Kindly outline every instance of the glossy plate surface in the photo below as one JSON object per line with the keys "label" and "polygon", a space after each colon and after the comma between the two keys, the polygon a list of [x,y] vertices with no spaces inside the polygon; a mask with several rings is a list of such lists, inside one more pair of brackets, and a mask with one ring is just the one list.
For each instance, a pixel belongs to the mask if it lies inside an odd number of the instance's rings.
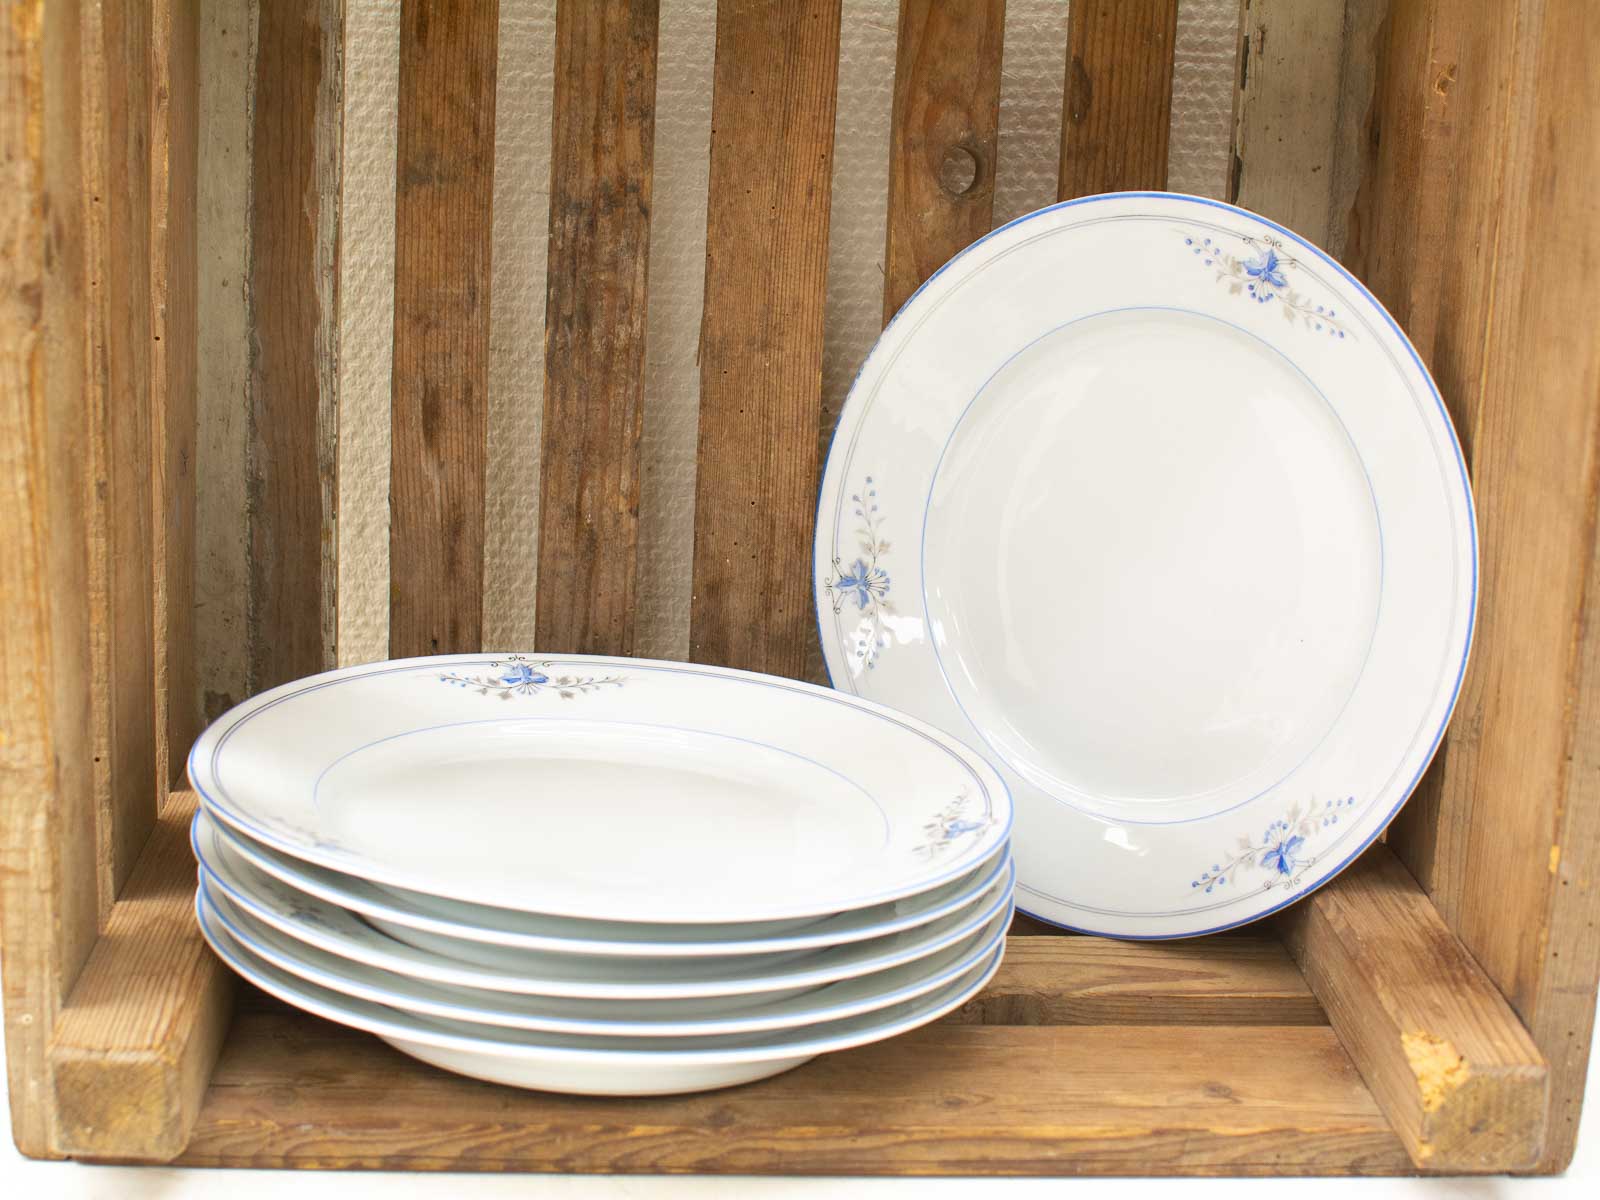
{"label": "glossy plate surface", "polygon": [[338,993],[288,973],[251,953],[224,929],[201,895],[197,897],[197,912],[204,937],[230,967],[263,990],[314,1015],[376,1034],[404,1052],[445,1069],[513,1086],[585,1094],[644,1095],[708,1090],[770,1076],[795,1067],[816,1055],[880,1040],[934,1021],[976,995],[998,969],[1004,946],[952,982],[932,992],[871,1013],[777,1032],[690,1038],[617,1038],[503,1029],[461,1021],[426,1017]]}
{"label": "glossy plate surface", "polygon": [[625,957],[700,957],[789,952],[864,940],[926,924],[966,906],[998,879],[1008,864],[1004,846],[968,873],[936,888],[909,897],[825,917],[779,922],[701,925],[588,921],[475,905],[379,885],[308,863],[256,842],[202,814],[196,819],[207,827],[204,837],[217,837],[248,863],[305,893],[353,911],[397,939],[472,961],[504,964],[508,954],[529,950]]}
{"label": "glossy plate surface", "polygon": [[214,890],[255,920],[336,957],[434,984],[510,993],[617,1000],[704,999],[706,1011],[737,1007],[917,961],[956,945],[985,926],[1009,907],[1014,877],[1012,867],[966,907],[926,925],[874,939],[819,950],[726,957],[613,958],[532,951],[520,952],[514,961],[498,967],[456,959],[398,941],[344,909],[301,892],[247,864],[197,822],[193,840],[204,888]]}
{"label": "glossy plate surface", "polygon": [[239,705],[205,730],[190,756],[189,773],[204,805],[215,817],[285,854],[373,881],[458,900],[550,915],[635,922],[732,923],[820,916],[910,896],[958,878],[987,859],[1007,838],[1011,809],[1004,785],[983,759],[943,733],[898,713],[807,684],[717,668],[629,659],[470,655],[397,661],[349,668],[284,685]]}
{"label": "glossy plate surface", "polygon": [[1475,521],[1458,443],[1434,387],[1403,334],[1343,268],[1288,231],[1228,205],[1170,194],[1122,194],[1060,204],[1009,224],[956,257],[904,306],[868,358],[844,408],[826,468],[817,528],[815,586],[825,658],[835,687],[900,708],[962,738],[999,768],[1015,797],[1019,909],[1060,924],[1115,936],[1178,937],[1252,921],[1320,885],[1387,825],[1433,754],[1456,697],[1473,627],[1476,586]]}

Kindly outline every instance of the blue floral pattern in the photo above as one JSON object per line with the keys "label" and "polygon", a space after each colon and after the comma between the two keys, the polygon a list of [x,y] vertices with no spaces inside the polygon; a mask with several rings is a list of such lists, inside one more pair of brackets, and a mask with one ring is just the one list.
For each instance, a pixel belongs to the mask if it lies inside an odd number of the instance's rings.
{"label": "blue floral pattern", "polygon": [[449,672],[438,674],[438,680],[451,685],[471,689],[483,695],[496,695],[504,699],[520,696],[535,696],[551,692],[566,700],[607,687],[621,687],[626,679],[621,675],[582,675],[563,671],[559,664],[549,661],[535,661],[518,653],[487,664],[487,671],[476,674]]}
{"label": "blue floral pattern", "polygon": [[889,597],[891,581],[883,562],[890,549],[890,542],[882,535],[876,490],[872,476],[867,476],[860,491],[850,495],[858,525],[856,531],[859,553],[848,565],[838,556],[826,584],[835,614],[841,614],[850,604],[860,616],[853,637],[852,654],[858,665],[869,669],[875,666],[881,651],[889,645],[889,630],[894,614]]}
{"label": "blue floral pattern", "polygon": [[924,838],[915,851],[924,857],[933,858],[939,856],[964,837],[984,831],[994,823],[994,815],[986,809],[980,812],[970,812],[970,795],[964,789],[955,799],[923,826]]}
{"label": "blue floral pattern", "polygon": [[1317,303],[1291,286],[1289,272],[1299,264],[1284,253],[1282,242],[1270,236],[1239,238],[1245,248],[1243,253],[1232,253],[1222,241],[1195,231],[1184,231],[1184,243],[1203,266],[1213,270],[1218,281],[1226,284],[1230,295],[1240,295],[1260,305],[1276,304],[1287,320],[1340,341],[1352,336],[1338,312],[1330,305]]}
{"label": "blue floral pattern", "polygon": [[1238,884],[1240,875],[1248,877],[1264,891],[1277,887],[1290,888],[1298,884],[1304,868],[1314,864],[1319,856],[1311,848],[1313,842],[1338,825],[1356,803],[1353,796],[1327,801],[1315,801],[1302,812],[1297,801],[1282,818],[1270,822],[1259,839],[1241,836],[1232,854],[1215,862],[1191,882],[1191,890],[1208,892]]}

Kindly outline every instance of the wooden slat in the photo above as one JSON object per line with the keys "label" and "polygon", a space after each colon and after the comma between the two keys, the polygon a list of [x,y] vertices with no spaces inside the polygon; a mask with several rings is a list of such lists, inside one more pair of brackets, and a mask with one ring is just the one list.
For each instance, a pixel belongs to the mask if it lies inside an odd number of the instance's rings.
{"label": "wooden slat", "polygon": [[1592,608],[1600,583],[1596,526],[1600,489],[1600,302],[1591,280],[1600,255],[1588,182],[1600,174],[1600,140],[1593,137],[1592,114],[1600,105],[1600,8],[1575,0],[1541,4],[1394,0],[1379,70],[1374,156],[1359,213],[1359,265],[1379,296],[1409,328],[1433,370],[1468,451],[1482,545],[1478,633],[1451,735],[1427,782],[1390,831],[1393,846],[1433,898],[1445,919],[1522,1016],[1552,1066],[1552,1128],[1540,1170],[1558,1170],[1571,1158],[1590,1042],[1600,941],[1600,635]]}
{"label": "wooden slat", "polygon": [[954,5],[932,0],[901,0],[890,148],[884,302],[885,323],[926,279],[959,250],[990,231],[992,223],[1005,0],[988,0]]}
{"label": "wooden slat", "polygon": [[626,654],[633,651],[639,492],[639,446],[644,362],[658,14],[656,0],[563,0],[557,7],[548,270],[536,642],[541,651]]}
{"label": "wooden slat", "polygon": [[1116,190],[1164,189],[1167,177],[1167,157],[1177,0],[1079,0],[1069,6],[1067,61],[1058,193],[1060,199]]}
{"label": "wooden slat", "polygon": [[398,106],[390,553],[390,652],[395,656],[479,650],[482,636],[484,506],[498,0],[404,0],[401,18]]}
{"label": "wooden slat", "polygon": [[89,391],[93,428],[88,444],[92,477],[90,605],[105,615],[92,626],[91,718],[94,724],[101,911],[108,910],[154,825],[157,800],[153,696],[154,676],[150,373],[152,364],[150,154],[151,57],[148,5],[91,5],[84,8],[83,39],[90,50],[83,69],[84,184],[91,197],[85,209]]}
{"label": "wooden slat", "polygon": [[965,1023],[1049,1025],[1326,1025],[1321,1006],[1280,942],[1273,938],[1229,936],[1170,943],[1120,942],[1092,937],[1013,936],[999,973],[983,993],[952,1019]]}
{"label": "wooden slat", "polygon": [[1341,113],[1342,37],[1347,6],[1340,0],[1251,0],[1244,5],[1239,86],[1235,106],[1235,162],[1232,199],[1238,204],[1284,224],[1323,247],[1329,240]]}
{"label": "wooden slat", "polygon": [[797,677],[805,673],[807,640],[814,636],[809,582],[820,418],[820,376],[841,0],[766,0],[719,4],[712,109],[704,312],[700,347],[701,393],[690,656],[697,660]]}
{"label": "wooden slat", "polygon": [[260,6],[256,43],[253,141],[250,299],[252,343],[249,464],[250,596],[247,617],[252,691],[331,667],[334,573],[331,560],[334,507],[336,408],[332,370],[336,324],[331,268],[337,239],[338,67],[340,0],[287,0]]}
{"label": "wooden slat", "polygon": [[91,702],[88,524],[90,408],[85,375],[84,141],[80,72],[102,68],[102,49],[83,41],[77,6],[8,3],[0,11],[0,547],[0,773],[0,936],[3,940],[3,1009],[12,1136],[24,1154],[53,1156],[55,1132],[46,1056],[49,1033],[98,931],[93,744],[85,717]]}
{"label": "wooden slat", "polygon": [[1327,1027],[1005,1027],[941,1024],[876,1045],[820,1058],[783,1076],[737,1089],[680,1097],[592,1100],[517,1091],[452,1076],[409,1060],[374,1039],[273,1007],[239,1015],[182,1163],[228,1166],[635,1173],[954,1174],[1387,1174],[1409,1169],[1409,1160]]}
{"label": "wooden slat", "polygon": [[200,725],[194,630],[196,525],[197,257],[199,106],[199,0],[159,0],[152,12],[151,219],[152,241],[152,354],[151,369],[154,596],[153,617],[156,639],[154,662],[156,786],[161,794],[182,779],[186,756]]}
{"label": "wooden slat", "polygon": [[187,835],[196,799],[189,791],[172,796],[58,1020],[50,1046],[50,1065],[59,1122],[56,1149],[75,1156],[163,1162],[182,1150],[194,1125],[231,1014],[232,976],[205,944],[193,916],[195,866]]}
{"label": "wooden slat", "polygon": [[1287,913],[1282,922],[1288,944],[1349,1053],[1418,1167],[1444,1172],[1527,1170],[1537,1165],[1544,1141],[1549,1092],[1546,1064],[1519,1019],[1387,846],[1378,845],[1338,878]]}

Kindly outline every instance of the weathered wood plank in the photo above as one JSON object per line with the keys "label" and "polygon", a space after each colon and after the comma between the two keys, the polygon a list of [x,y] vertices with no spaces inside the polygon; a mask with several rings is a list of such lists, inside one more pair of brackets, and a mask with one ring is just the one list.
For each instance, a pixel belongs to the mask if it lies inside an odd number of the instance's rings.
{"label": "weathered wood plank", "polygon": [[1163,943],[1121,942],[1091,937],[1012,936],[1000,971],[983,993],[950,1019],[959,1023],[1049,1025],[1324,1025],[1328,1018],[1281,943],[1273,937],[1231,936]]}
{"label": "weathered wood plank", "polygon": [[77,6],[9,2],[0,7],[0,546],[0,607],[0,729],[0,933],[5,949],[0,968],[12,1137],[21,1151],[35,1157],[55,1156],[55,1124],[47,1064],[47,1042],[58,1013],[98,932],[93,741],[85,715],[91,704],[88,499],[91,402],[86,385],[84,144],[96,135],[83,127],[81,71],[102,67],[101,46],[84,41]]}
{"label": "weathered wood plank", "polygon": [[658,17],[656,0],[563,0],[557,8],[549,237],[536,643],[542,651],[627,654],[633,650],[640,477],[639,448],[645,343]]}
{"label": "weathered wood plank", "polygon": [[876,1045],[822,1057],[786,1075],[738,1089],[677,1097],[587,1100],[517,1091],[452,1076],[407,1059],[375,1039],[275,1007],[241,1013],[221,1058],[192,1140],[181,1162],[210,1166],[643,1173],[1010,1175],[1394,1173],[1410,1169],[1407,1157],[1328,1027],[1007,1027],[940,1024]]}
{"label": "weathered wood plank", "polygon": [[395,657],[481,648],[491,235],[498,0],[405,0],[401,14],[395,236],[395,309],[392,402],[390,653]]}
{"label": "weathered wood plank", "polygon": [[901,0],[890,148],[884,299],[885,323],[924,281],[959,250],[990,231],[992,223],[1005,0],[952,5],[930,0]]}
{"label": "weathered wood plank", "polygon": [[1410,874],[1385,845],[1378,846],[1329,884],[1282,917],[1286,941],[1346,1048],[1418,1167],[1445,1172],[1526,1170],[1537,1164],[1545,1135],[1549,1091],[1546,1063],[1514,1012],[1445,923]]}
{"label": "weathered wood plank", "polygon": [[195,866],[187,835],[196,800],[192,792],[174,793],[62,1011],[50,1043],[50,1072],[59,1119],[57,1150],[74,1156],[163,1162],[182,1151],[196,1120],[231,1014],[232,976],[206,945],[193,918]]}
{"label": "weathered wood plank", "polygon": [[1591,610],[1600,576],[1596,526],[1600,495],[1600,303],[1591,282],[1600,255],[1586,182],[1600,172],[1600,145],[1590,119],[1600,101],[1600,8],[1570,0],[1547,4],[1394,0],[1380,62],[1372,161],[1359,212],[1360,267],[1379,296],[1409,328],[1438,382],[1468,451],[1481,537],[1480,627],[1451,734],[1430,776],[1391,830],[1392,843],[1450,925],[1517,1010],[1551,1064],[1553,1113],[1542,1170],[1559,1170],[1571,1157],[1589,1048],[1600,947],[1592,933],[1600,914],[1600,634]]}
{"label": "weathered wood plank", "polygon": [[294,0],[260,6],[255,58],[250,295],[253,344],[249,442],[250,602],[247,616],[251,690],[255,691],[332,666],[335,573],[332,566],[337,415],[332,366],[337,323],[332,271],[337,234],[340,0]]}
{"label": "weathered wood plank", "polygon": [[841,0],[761,3],[723,3],[718,9],[709,176],[705,297],[700,351],[701,397],[690,642],[692,660],[801,677],[813,628],[809,566],[816,491],[823,319]]}
{"label": "weathered wood plank", "polygon": [[151,457],[151,65],[149,6],[90,5],[83,8],[83,40],[89,48],[83,66],[82,95],[85,148],[85,264],[88,306],[88,385],[93,425],[88,445],[92,483],[89,586],[91,608],[102,615],[90,626],[93,669],[89,711],[95,728],[94,769],[96,778],[100,909],[107,912],[154,825],[157,800],[155,743]]}
{"label": "weathered wood plank", "polygon": [[151,224],[153,246],[151,399],[154,586],[153,590],[156,787],[159,795],[182,779],[186,755],[199,730],[201,714],[196,669],[195,611],[197,382],[199,67],[199,0],[159,0],[152,11]]}
{"label": "weathered wood plank", "polygon": [[1068,44],[1058,192],[1060,199],[1116,190],[1165,189],[1177,0],[1078,0],[1068,8]]}

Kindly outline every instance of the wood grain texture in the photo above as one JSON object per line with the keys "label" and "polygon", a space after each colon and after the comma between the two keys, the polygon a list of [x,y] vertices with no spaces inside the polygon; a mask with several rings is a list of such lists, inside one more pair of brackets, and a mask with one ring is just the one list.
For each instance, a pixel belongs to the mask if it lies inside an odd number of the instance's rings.
{"label": "wood grain texture", "polygon": [[1012,936],[999,972],[984,992],[950,1019],[960,1023],[1050,1025],[1326,1025],[1322,1008],[1280,942],[1272,937],[1228,936],[1164,943],[1120,942],[1093,937]]}
{"label": "wood grain texture", "polygon": [[790,1073],[738,1089],[681,1097],[601,1099],[550,1096],[479,1083],[426,1067],[366,1036],[272,1006],[241,1013],[224,1049],[184,1163],[211,1166],[647,1173],[994,1175],[1395,1173],[1411,1169],[1402,1149],[1329,1028],[1004,1027],[939,1024],[877,1045],[822,1057]]}
{"label": "wood grain texture", "polygon": [[1538,1163],[1545,1135],[1549,1093],[1547,1065],[1517,1016],[1445,923],[1410,874],[1385,845],[1377,845],[1339,877],[1285,914],[1281,921],[1287,943],[1352,1058],[1418,1167],[1447,1173],[1525,1171]]}
{"label": "wood grain texture", "polygon": [[193,916],[195,864],[187,836],[196,805],[193,792],[173,793],[121,897],[117,901],[55,1027],[49,1053],[58,1123],[57,1150],[78,1157],[164,1162],[183,1150],[197,1117],[231,1014],[232,976],[204,943]]}
{"label": "wood grain texture", "polygon": [[100,907],[107,912],[153,827],[157,802],[155,745],[152,517],[151,466],[151,67],[149,9],[146,5],[86,5],[83,10],[83,39],[88,49],[81,74],[84,159],[88,382],[92,427],[88,448],[91,473],[89,603],[102,616],[90,626],[94,674],[90,694],[97,801]]}
{"label": "wood grain texture", "polygon": [[337,318],[330,282],[337,232],[337,188],[330,186],[330,162],[337,162],[340,0],[290,0],[260,6],[255,63],[250,290],[252,353],[248,466],[250,593],[247,618],[252,692],[333,666],[333,538],[337,413],[332,374]]}
{"label": "wood grain texture", "polygon": [[199,43],[200,0],[158,0],[152,10],[151,198],[151,334],[152,520],[155,731],[155,780],[159,796],[182,779],[188,750],[199,731],[201,714],[196,667],[195,623],[198,249]]}
{"label": "wood grain texture", "polygon": [[1392,843],[1455,931],[1518,1011],[1551,1064],[1553,1119],[1541,1170],[1559,1170],[1571,1157],[1589,1049],[1600,946],[1593,932],[1600,910],[1600,645],[1592,610],[1598,582],[1596,519],[1600,504],[1600,303],[1591,284],[1600,256],[1587,182],[1600,174],[1600,146],[1592,117],[1600,106],[1600,8],[1571,0],[1505,3],[1395,0],[1381,49],[1369,172],[1357,211],[1358,265],[1378,295],[1411,331],[1455,418],[1472,473],[1481,542],[1479,628],[1450,736],[1432,772],[1390,832]]}
{"label": "wood grain texture", "polygon": [[1235,110],[1233,202],[1284,224],[1322,247],[1329,242],[1340,123],[1345,3],[1341,0],[1249,0],[1243,5],[1240,80]]}
{"label": "wood grain texture", "polygon": [[86,385],[85,206],[81,72],[102,67],[100,45],[84,42],[76,6],[10,0],[0,5],[0,546],[0,795],[0,933],[5,945],[0,970],[12,1136],[24,1154],[55,1157],[55,1122],[46,1060],[49,1033],[97,933],[98,903],[93,742],[89,721],[91,681],[89,577],[91,400]]}
{"label": "wood grain texture", "polygon": [[712,110],[704,306],[700,348],[701,395],[689,651],[693,660],[796,677],[804,675],[808,640],[815,636],[809,580],[820,430],[822,342],[841,0],[731,1],[718,6]]}
{"label": "wood grain texture", "polygon": [[479,650],[482,636],[484,510],[498,0],[405,0],[401,13],[395,220],[395,302],[392,401],[390,562],[390,652],[393,657]]}
{"label": "wood grain texture", "polygon": [[633,652],[640,478],[639,449],[645,345],[658,16],[656,0],[562,0],[557,9],[544,369],[543,445],[535,644],[543,651],[629,655]]}
{"label": "wood grain texture", "polygon": [[1177,0],[1078,0],[1068,8],[1068,46],[1058,191],[1059,200],[1114,190],[1165,189]]}
{"label": "wood grain texture", "polygon": [[883,318],[887,322],[924,281],[959,250],[991,231],[1006,0],[990,0],[954,5],[932,0],[902,0],[900,7],[890,148]]}

